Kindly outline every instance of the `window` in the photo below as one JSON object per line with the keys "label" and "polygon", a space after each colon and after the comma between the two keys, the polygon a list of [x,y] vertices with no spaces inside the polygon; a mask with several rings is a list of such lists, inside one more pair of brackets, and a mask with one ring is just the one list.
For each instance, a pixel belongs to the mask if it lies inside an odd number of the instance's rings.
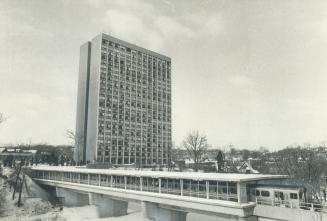
{"label": "window", "polygon": [[298,199],[298,197],[297,193],[290,193],[290,198],[293,199]]}
{"label": "window", "polygon": [[270,195],[269,191],[261,191],[261,196],[265,197],[269,197]]}
{"label": "window", "polygon": [[256,190],[256,196],[260,196],[260,191],[258,190]]}

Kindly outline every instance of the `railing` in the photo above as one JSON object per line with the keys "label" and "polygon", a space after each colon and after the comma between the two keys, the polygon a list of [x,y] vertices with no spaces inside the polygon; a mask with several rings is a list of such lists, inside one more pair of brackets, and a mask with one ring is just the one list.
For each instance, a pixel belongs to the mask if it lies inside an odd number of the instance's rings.
{"label": "railing", "polygon": [[327,213],[327,204],[322,205],[324,204],[314,203],[309,203],[301,202],[300,204],[300,208],[309,210],[310,209],[312,211],[324,212]]}
{"label": "railing", "polygon": [[289,208],[294,209],[300,209],[314,211],[319,212],[323,212],[327,213],[327,204],[311,203],[302,202],[298,202],[282,200],[268,200],[260,199],[256,198],[256,203],[260,205],[265,205],[272,206]]}

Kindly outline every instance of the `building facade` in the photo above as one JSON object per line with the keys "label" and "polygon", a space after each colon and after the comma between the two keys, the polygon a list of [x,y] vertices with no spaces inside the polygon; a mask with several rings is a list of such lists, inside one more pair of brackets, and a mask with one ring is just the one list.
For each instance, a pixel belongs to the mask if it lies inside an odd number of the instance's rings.
{"label": "building facade", "polygon": [[171,132],[171,59],[168,57],[101,33],[93,39],[81,46],[80,57],[76,129],[75,139],[76,143],[75,160],[86,162],[101,162],[115,164],[133,164],[140,166],[165,165],[169,163],[169,156],[172,143]]}

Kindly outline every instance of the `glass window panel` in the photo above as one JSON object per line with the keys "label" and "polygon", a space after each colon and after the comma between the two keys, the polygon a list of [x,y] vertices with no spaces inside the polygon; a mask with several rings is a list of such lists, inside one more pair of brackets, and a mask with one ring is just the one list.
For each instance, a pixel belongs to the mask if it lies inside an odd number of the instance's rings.
{"label": "glass window panel", "polygon": [[209,198],[212,199],[217,199],[217,194],[218,194],[217,190],[218,184],[217,186],[217,181],[209,181]]}
{"label": "glass window panel", "polygon": [[206,181],[200,181],[198,182],[199,184],[199,188],[198,197],[202,198],[206,198]]}

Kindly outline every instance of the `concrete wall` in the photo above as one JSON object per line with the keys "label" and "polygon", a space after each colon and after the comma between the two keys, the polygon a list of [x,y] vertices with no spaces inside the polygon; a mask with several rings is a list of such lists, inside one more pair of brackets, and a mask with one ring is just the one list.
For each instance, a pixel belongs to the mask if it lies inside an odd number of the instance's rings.
{"label": "concrete wall", "polygon": [[51,202],[55,200],[56,192],[56,188],[52,186],[44,185],[38,185],[40,184],[33,182],[35,181],[28,176],[25,176],[25,178],[26,186],[25,184],[26,191],[30,197],[38,197],[44,200],[49,201]]}
{"label": "concrete wall", "polygon": [[76,147],[74,151],[74,158],[77,162],[81,161],[85,161],[86,139],[87,133],[86,135],[87,129],[87,115],[88,99],[89,91],[88,93],[89,85],[90,62],[91,52],[91,42],[87,42],[80,47],[79,75],[78,76],[78,87],[77,100],[76,117],[75,140],[75,145]]}
{"label": "concrete wall", "polygon": [[58,197],[62,197],[64,198],[63,203],[64,206],[71,207],[82,206],[89,205],[89,195],[86,193],[81,193],[62,188],[57,187],[56,190],[56,196]]}
{"label": "concrete wall", "polygon": [[96,160],[97,135],[98,131],[98,116],[99,94],[100,72],[101,55],[101,51],[102,35],[97,35],[92,41],[92,45],[91,49],[92,53],[90,67],[89,95],[88,110],[87,140],[86,151],[86,160],[92,162]]}

